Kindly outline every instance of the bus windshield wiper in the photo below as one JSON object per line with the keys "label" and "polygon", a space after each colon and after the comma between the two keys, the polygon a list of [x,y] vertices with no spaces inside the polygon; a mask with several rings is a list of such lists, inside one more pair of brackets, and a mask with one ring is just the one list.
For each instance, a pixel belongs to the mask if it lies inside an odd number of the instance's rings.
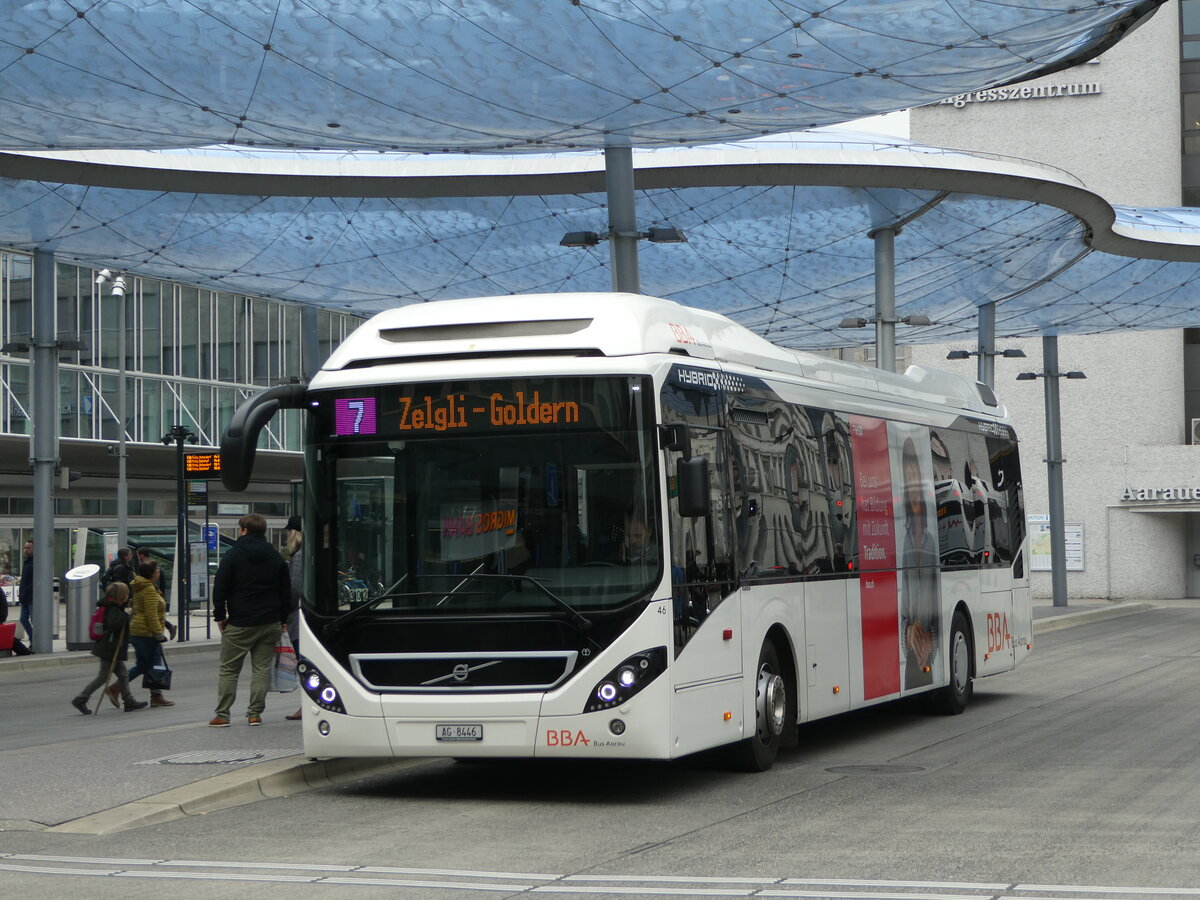
{"label": "bus windshield wiper", "polygon": [[325,626],[323,630],[326,635],[332,636],[359,616],[376,607],[385,600],[399,596],[392,592],[408,578],[407,572],[387,590],[382,592],[359,606],[354,607],[347,612]]}
{"label": "bus windshield wiper", "polygon": [[436,607],[439,607],[457,593],[474,577],[479,576],[486,563],[480,563],[473,571],[468,574],[435,604]]}
{"label": "bus windshield wiper", "polygon": [[437,606],[441,605],[464,586],[469,580],[498,580],[512,582],[527,582],[531,584],[555,605],[568,614],[569,620],[583,632],[590,630],[592,626],[591,620],[582,614],[569,603],[551,591],[536,579],[526,575],[486,573],[482,573],[477,570],[463,577],[460,582],[438,601]]}

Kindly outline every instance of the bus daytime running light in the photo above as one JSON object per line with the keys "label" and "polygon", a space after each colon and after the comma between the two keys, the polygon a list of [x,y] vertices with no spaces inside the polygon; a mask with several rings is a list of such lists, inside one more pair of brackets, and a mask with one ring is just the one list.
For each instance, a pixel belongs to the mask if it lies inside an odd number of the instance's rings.
{"label": "bus daytime running light", "polygon": [[303,690],[310,698],[324,710],[344,714],[346,711],[336,688],[312,663],[305,659],[300,659],[297,664],[297,670],[300,676],[300,682]]}
{"label": "bus daytime running light", "polygon": [[584,712],[600,711],[619,706],[641,691],[666,669],[667,651],[664,646],[645,650],[626,659],[608,673],[595,685],[584,708]]}

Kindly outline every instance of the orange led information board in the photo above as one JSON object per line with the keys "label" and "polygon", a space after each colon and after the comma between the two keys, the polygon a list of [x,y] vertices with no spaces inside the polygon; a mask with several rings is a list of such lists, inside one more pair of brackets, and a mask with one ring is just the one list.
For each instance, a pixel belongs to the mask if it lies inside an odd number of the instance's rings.
{"label": "orange led information board", "polygon": [[220,454],[216,452],[199,453],[195,452],[184,452],[184,465],[185,477],[194,479],[203,478],[219,478],[221,474]]}

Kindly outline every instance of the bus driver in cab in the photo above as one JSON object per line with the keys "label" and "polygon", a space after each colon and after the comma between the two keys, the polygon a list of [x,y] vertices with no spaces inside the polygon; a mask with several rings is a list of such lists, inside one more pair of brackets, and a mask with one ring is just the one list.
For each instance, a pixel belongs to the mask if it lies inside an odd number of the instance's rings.
{"label": "bus driver in cab", "polygon": [[624,537],[620,550],[620,562],[627,565],[642,565],[657,566],[659,559],[659,549],[641,511],[631,510],[625,515],[624,530]]}

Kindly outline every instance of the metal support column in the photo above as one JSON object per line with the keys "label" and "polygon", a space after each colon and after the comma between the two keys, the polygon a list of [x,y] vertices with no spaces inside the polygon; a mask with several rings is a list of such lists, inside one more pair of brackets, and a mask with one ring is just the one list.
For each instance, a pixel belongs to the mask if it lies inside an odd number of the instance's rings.
{"label": "metal support column", "polygon": [[34,485],[33,536],[34,552],[32,614],[33,635],[32,648],[37,653],[52,652],[55,614],[53,586],[54,540],[54,477],[58,463],[58,361],[55,317],[56,301],[54,253],[38,249],[34,252],[33,275],[31,356],[32,364],[31,416],[32,420],[31,459]]}
{"label": "metal support column", "polygon": [[977,350],[978,372],[977,380],[991,388],[995,388],[996,322],[996,302],[987,302],[980,306],[978,312],[978,343]]}
{"label": "metal support column", "polygon": [[895,239],[897,228],[880,228],[871,233],[875,249],[875,314],[876,336],[876,367],[893,373],[896,368],[896,327],[895,284]]}
{"label": "metal support column", "polygon": [[609,214],[609,238],[613,291],[641,293],[638,260],[638,242],[640,235],[637,228],[634,177],[631,147],[606,147],[605,152],[606,185]]}
{"label": "metal support column", "polygon": [[183,424],[178,424],[162,437],[162,443],[167,446],[175,443],[176,451],[177,530],[174,569],[177,599],[175,609],[178,619],[177,641],[184,642],[189,639],[191,606],[190,577],[190,552],[184,445],[185,441],[194,444],[198,437]]}
{"label": "metal support column", "polygon": [[115,288],[112,293],[118,304],[120,326],[118,342],[119,366],[118,381],[118,452],[117,517],[117,547],[122,548],[128,546],[128,493],[127,470],[127,432],[128,410],[127,348],[126,335],[130,325],[128,318],[128,306],[123,283],[118,297]]}
{"label": "metal support column", "polygon": [[310,381],[319,369],[323,361],[321,357],[318,327],[318,312],[316,307],[307,304],[301,307],[301,333],[300,337],[301,359],[301,374],[306,381]]}
{"label": "metal support column", "polygon": [[1058,608],[1067,606],[1067,593],[1065,561],[1064,493],[1059,388],[1059,369],[1057,336],[1043,335],[1043,358],[1048,484],[1052,570],[1052,585],[1053,605]]}

